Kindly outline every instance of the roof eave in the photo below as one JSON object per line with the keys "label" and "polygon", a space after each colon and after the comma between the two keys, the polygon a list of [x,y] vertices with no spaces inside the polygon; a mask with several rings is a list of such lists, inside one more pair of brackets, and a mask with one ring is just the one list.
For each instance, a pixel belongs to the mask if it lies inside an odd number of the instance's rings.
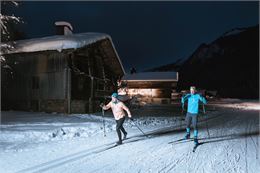
{"label": "roof eave", "polygon": [[124,75],[126,74],[125,71],[125,70],[123,66],[120,58],[116,50],[113,42],[111,37],[109,35],[108,38],[110,41],[112,45],[113,49],[120,64],[121,68],[123,72],[123,76]]}
{"label": "roof eave", "polygon": [[143,81],[147,82],[152,81],[150,82],[155,81],[168,82],[175,82],[173,81],[177,82],[179,80],[175,79],[161,79],[147,80],[134,80],[128,79],[130,80],[124,79],[122,80],[124,81],[137,82]]}

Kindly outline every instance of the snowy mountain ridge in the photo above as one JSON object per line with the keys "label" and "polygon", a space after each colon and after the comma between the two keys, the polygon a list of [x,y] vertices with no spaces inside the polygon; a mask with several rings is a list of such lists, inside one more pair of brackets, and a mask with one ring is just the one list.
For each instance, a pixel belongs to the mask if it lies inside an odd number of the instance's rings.
{"label": "snowy mountain ridge", "polygon": [[235,29],[231,29],[231,30],[224,33],[223,36],[223,37],[227,36],[234,35],[238,34],[244,31],[246,31],[247,28],[233,28]]}

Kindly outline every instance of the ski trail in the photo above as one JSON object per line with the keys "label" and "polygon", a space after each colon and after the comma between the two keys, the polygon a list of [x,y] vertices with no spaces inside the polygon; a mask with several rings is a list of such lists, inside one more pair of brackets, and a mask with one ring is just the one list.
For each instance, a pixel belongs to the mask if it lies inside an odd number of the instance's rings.
{"label": "ski trail", "polygon": [[[202,144],[197,149],[195,153],[192,152],[193,140],[187,142],[168,144],[171,141],[182,138],[185,134],[185,124],[176,124],[170,127],[161,126],[157,129],[153,128],[147,128],[143,127],[145,132],[151,135],[151,139],[140,136],[138,131],[129,131],[129,133],[139,137],[128,139],[129,142],[125,141],[123,145],[115,147],[111,146],[115,143],[105,144],[99,146],[93,145],[85,147],[84,143],[75,142],[75,147],[79,144],[83,144],[76,152],[64,153],[68,148],[63,145],[62,152],[54,150],[55,154],[49,159],[41,160],[42,163],[33,165],[26,162],[20,162],[28,166],[18,172],[41,172],[52,173],[56,172],[99,173],[108,173],[106,172],[121,173],[139,172],[142,173],[191,173],[221,173],[225,172],[232,173],[250,173],[257,172],[255,168],[258,162],[258,145],[259,135],[256,131],[259,125],[255,113],[243,111],[228,110],[224,109],[216,114],[210,115],[209,118],[200,117],[199,128],[199,140]],[[32,157],[32,155],[27,154],[27,158]],[[115,137],[117,135],[111,132]],[[62,154],[62,158],[59,154]]]}
{"label": "ski trail", "polygon": [[247,122],[245,133],[246,134],[245,137],[245,159],[246,171],[245,169],[246,173],[248,173],[248,162],[247,155],[248,145],[247,147],[248,143],[247,145],[248,140],[247,136],[248,137],[247,135],[248,131],[249,119]]}
{"label": "ski trail", "polygon": [[48,170],[51,169],[61,166],[64,164],[69,163],[67,162],[72,162],[84,157],[88,157],[94,154],[96,154],[112,149],[116,147],[113,145],[108,147],[103,148],[88,152],[89,151],[78,152],[80,153],[75,154],[72,156],[66,157],[62,159],[58,159],[54,161],[49,162],[38,165],[31,168],[24,169],[17,172],[17,173],[30,172],[36,173],[37,172],[43,172]]}
{"label": "ski trail", "polygon": [[258,166],[259,164],[258,153],[259,151],[257,147],[257,145],[254,139],[255,137],[257,141],[258,139],[259,141],[259,131],[257,128],[257,132],[256,136],[252,136],[252,134],[255,134],[256,130],[254,128],[258,126],[255,124],[256,121],[251,120],[249,125],[248,132],[249,135],[247,141],[247,146],[248,144],[247,151],[247,155],[248,163],[249,163],[247,168],[249,173],[254,172],[258,172],[260,171],[258,168],[258,171],[253,169],[252,170],[252,166],[253,168],[255,163],[252,163],[252,160],[256,160],[258,162]]}
{"label": "ski trail", "polygon": [[158,173],[172,172],[173,169],[180,164],[181,164],[186,161],[188,156],[189,156],[188,153],[183,154],[181,157],[178,157],[177,160],[174,154],[169,157],[168,161],[169,163],[164,165],[161,169],[158,170]]}
{"label": "ski trail", "polygon": [[[250,139],[251,139],[253,144],[254,144],[256,156],[257,161],[258,159],[258,145],[255,141],[251,135],[250,134]],[[252,124],[254,124],[254,121],[253,121],[250,126],[249,133],[252,133],[254,131],[251,131]],[[257,141],[259,140],[257,139],[256,139]]]}
{"label": "ski trail", "polygon": [[[246,122],[247,118],[244,114],[238,117],[227,111],[228,112],[222,113],[226,116],[217,116],[221,118],[205,119],[200,124],[200,136],[205,138],[206,143],[199,147],[195,153],[192,152],[193,141],[175,145],[168,145],[164,143],[172,138],[184,135],[185,131],[178,133],[170,132],[167,130],[164,132],[159,130],[154,133],[152,140],[144,141],[139,141],[128,147],[125,145],[125,149],[138,146],[139,148],[135,157],[139,159],[135,162],[134,158],[129,160],[130,166],[127,168],[122,169],[122,172],[127,172],[128,168],[134,172],[142,172],[149,173],[158,172],[162,173],[173,172],[180,172],[180,167],[186,168],[182,171],[196,173],[203,172],[205,167],[206,172],[214,172],[218,173],[227,172],[244,172],[237,163],[236,160],[240,161],[240,154],[241,152],[231,146],[238,146],[241,144],[236,142],[241,140],[245,137],[243,133],[246,133],[238,129],[244,129],[248,123]],[[207,120],[210,128],[210,132],[213,136],[219,138],[208,138],[207,130],[205,122]],[[113,167],[120,167],[120,165],[115,163],[111,165],[109,170],[113,170]],[[248,139],[246,140],[250,140],[248,132],[249,134],[250,123],[246,132]],[[114,157],[121,158],[124,155],[118,154]],[[135,168],[136,163],[140,165],[140,168]],[[247,146],[247,157],[249,156],[248,153],[249,146]],[[206,168],[205,161],[210,164]],[[120,151],[120,148],[116,148],[115,151]],[[215,136],[216,132],[221,136]],[[103,157],[101,152],[99,157]],[[250,166],[248,161],[248,163],[248,169]],[[104,168],[102,172],[106,172]],[[111,152],[108,150],[107,154]],[[219,159],[223,157],[225,159]]]}
{"label": "ski trail", "polygon": [[[215,155],[213,152],[214,156],[210,155],[204,155],[200,156],[200,153],[204,151],[203,147],[205,146],[199,146],[197,150],[197,152],[193,153],[191,152],[193,144],[193,141],[189,142],[185,141],[186,142],[179,142],[182,143],[184,145],[188,145],[188,149],[185,155],[184,153],[183,156],[176,160],[173,159],[172,163],[170,163],[162,168],[159,172],[169,172],[173,171],[174,173],[175,168],[180,164],[182,164],[182,162],[187,163],[188,171],[189,172],[201,172],[202,169],[203,171],[203,162],[202,164],[201,160],[210,160],[210,157],[215,157]],[[206,139],[208,140],[210,136],[208,133],[208,128],[207,130],[208,125],[206,123],[206,121],[208,121],[207,123],[211,123],[215,118],[221,117],[222,117],[220,113],[219,115],[214,118],[206,119],[203,120],[205,121],[200,122],[201,129],[200,132],[201,136],[207,136]],[[177,143],[173,143],[172,146],[175,146],[175,148]],[[221,118],[217,121],[223,121],[222,118]],[[222,125],[226,123],[220,123]],[[211,165],[208,167],[212,167],[212,163]],[[219,133],[222,133],[222,129],[221,132]],[[220,129],[216,130],[219,131],[219,130]]]}
{"label": "ski trail", "polygon": [[[84,158],[92,156],[115,148],[121,146],[115,146],[113,141],[112,143],[110,143],[102,145],[92,148],[75,153],[64,157],[60,158],[34,166],[33,167],[24,169],[17,172],[17,173],[30,172],[43,172],[63,165],[69,162],[74,162],[82,158]],[[139,137],[138,135],[130,138],[129,139],[126,143],[136,142],[137,141],[141,140],[145,140],[145,139],[141,137],[141,139],[136,139],[134,138]]]}
{"label": "ski trail", "polygon": [[[198,160],[202,160],[215,158],[216,161],[213,160],[209,162],[209,169],[213,169],[215,171],[213,172],[218,172],[218,169],[214,169],[214,168],[216,164],[217,163],[221,164],[218,166],[216,166],[221,168],[220,172],[231,172],[231,169],[236,169],[236,166],[231,159],[233,157],[232,153],[234,149],[230,148],[230,143],[234,143],[231,141],[235,140],[236,136],[232,137],[232,133],[233,129],[239,129],[242,125],[240,120],[234,121],[229,121],[232,117],[227,116],[226,119],[221,119],[217,120],[220,122],[213,122],[219,124],[220,128],[211,129],[211,131],[213,135],[213,139],[211,138],[205,145],[202,145],[199,149],[198,147],[199,152],[203,152],[207,150],[205,149],[215,143],[210,143],[218,140],[214,137],[215,135],[219,136],[219,135],[224,137],[218,139],[224,139],[222,143],[221,140],[218,143],[218,147],[223,147],[224,151],[220,151],[221,153],[225,153],[227,160],[224,160],[218,161],[218,152],[211,153],[206,155],[206,159],[205,157],[202,157]],[[198,165],[196,171],[200,167],[203,163],[199,164]],[[206,130],[204,130],[204,135],[206,135]],[[209,144],[208,147],[206,144]],[[208,125],[211,126],[211,124]],[[196,166],[197,165],[193,166],[196,167]],[[219,166],[222,165],[224,166]]]}
{"label": "ski trail", "polygon": [[[166,147],[171,148],[166,144],[165,143],[163,139],[162,141],[155,144],[154,144],[148,148],[143,151],[142,150],[138,152],[139,159],[136,161],[134,161],[134,164],[138,164],[139,162],[143,163],[146,162],[147,158],[147,157],[152,158],[152,162],[154,166],[160,163],[165,160],[161,160],[161,156],[159,155],[162,155],[166,157],[170,156],[173,153],[168,151],[170,150],[164,148]],[[141,172],[150,172],[153,170],[150,168],[148,170],[144,170]],[[156,139],[153,140],[157,141]],[[146,166],[143,167],[146,169],[148,169],[144,167]],[[166,138],[168,138],[167,136]]]}

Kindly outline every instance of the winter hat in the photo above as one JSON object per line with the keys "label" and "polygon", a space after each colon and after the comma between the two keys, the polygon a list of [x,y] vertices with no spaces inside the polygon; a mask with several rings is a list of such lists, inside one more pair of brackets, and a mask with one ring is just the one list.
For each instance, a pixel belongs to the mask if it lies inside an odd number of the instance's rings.
{"label": "winter hat", "polygon": [[112,97],[117,98],[118,97],[118,93],[114,93],[113,92]]}

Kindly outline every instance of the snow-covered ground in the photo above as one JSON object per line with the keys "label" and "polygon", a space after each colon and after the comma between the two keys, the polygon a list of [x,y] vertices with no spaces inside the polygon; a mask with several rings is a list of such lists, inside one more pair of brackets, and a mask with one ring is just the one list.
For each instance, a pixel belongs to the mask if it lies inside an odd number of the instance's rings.
{"label": "snow-covered ground", "polygon": [[178,105],[168,106],[147,106],[133,111],[134,121],[149,137],[145,137],[132,122],[127,119],[124,126],[128,133],[128,138],[122,146],[113,147],[117,140],[117,136],[115,130],[115,123],[110,113],[106,111],[105,122],[105,126],[106,136],[104,137],[103,121],[101,113],[93,114],[74,114],[69,116],[61,114],[55,114],[10,111],[1,113],[2,123],[0,137],[0,172],[6,173],[13,172],[64,172],[87,173],[94,172],[101,173],[118,172],[123,173],[148,172],[155,173],[159,172],[196,173],[221,173],[225,172],[236,173],[251,173],[260,172],[260,162],[259,157],[260,151],[259,144],[260,140],[259,133],[259,115],[260,105],[258,101],[246,100],[223,99],[216,102],[209,102],[207,109],[206,115],[201,114],[199,120],[199,136],[201,144],[197,149],[195,153],[192,152],[193,142],[189,141],[173,142],[182,138],[185,134],[185,130],[184,115],[181,114]]}

